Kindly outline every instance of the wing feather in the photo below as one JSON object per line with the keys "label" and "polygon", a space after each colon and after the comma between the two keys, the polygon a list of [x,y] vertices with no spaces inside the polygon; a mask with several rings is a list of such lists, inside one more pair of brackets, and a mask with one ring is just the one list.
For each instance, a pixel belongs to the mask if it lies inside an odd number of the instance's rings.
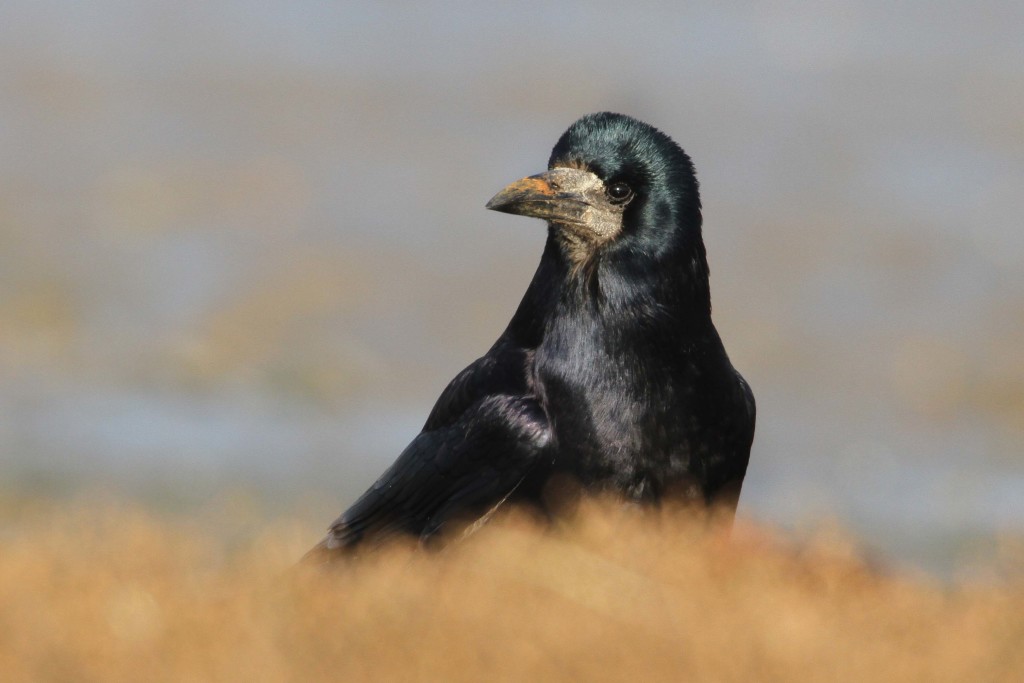
{"label": "wing feather", "polygon": [[451,424],[420,433],[376,483],[335,522],[318,550],[341,550],[369,537],[379,541],[402,531],[425,539],[440,530],[449,519],[469,513],[483,513],[506,498],[542,459],[552,433],[544,411],[532,397],[499,394],[485,396],[468,407]]}

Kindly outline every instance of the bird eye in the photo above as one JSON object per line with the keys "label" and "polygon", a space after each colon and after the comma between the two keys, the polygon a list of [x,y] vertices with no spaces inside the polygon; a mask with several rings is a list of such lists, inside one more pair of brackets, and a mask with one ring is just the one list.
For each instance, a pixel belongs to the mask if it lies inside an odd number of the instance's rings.
{"label": "bird eye", "polygon": [[633,192],[629,185],[623,182],[616,182],[607,187],[607,193],[610,199],[615,202],[623,202],[632,197]]}

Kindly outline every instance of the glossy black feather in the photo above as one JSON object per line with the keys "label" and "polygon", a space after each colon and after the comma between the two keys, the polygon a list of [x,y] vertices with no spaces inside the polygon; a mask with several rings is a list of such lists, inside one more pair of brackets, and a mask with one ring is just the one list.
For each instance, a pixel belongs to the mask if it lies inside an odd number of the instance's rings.
{"label": "glossy black feather", "polygon": [[597,174],[607,184],[623,181],[636,193],[623,214],[621,235],[598,249],[582,264],[568,253],[557,226],[551,224],[542,260],[510,325],[487,354],[462,371],[442,393],[420,433],[376,483],[336,521],[316,551],[319,556],[403,531],[426,539],[444,528],[449,519],[474,519],[504,501],[526,500],[540,505],[544,482],[556,474],[570,475],[588,490],[616,493],[636,501],[656,501],[667,495],[690,497],[710,502],[729,491],[736,496],[747,466],[755,421],[754,399],[748,385],[732,367],[711,318],[707,263],[702,239],[699,191],[691,160],[669,137],[647,125],[623,115],[600,113],[581,118],[557,141],[548,167],[582,167]]}
{"label": "glossy black feather", "polygon": [[323,547],[328,550],[353,544],[369,533],[378,536],[401,532],[427,537],[438,531],[447,519],[474,511],[482,514],[516,488],[536,464],[551,436],[546,417],[535,399],[490,393],[476,401],[449,423],[420,433],[376,483],[333,524]]}

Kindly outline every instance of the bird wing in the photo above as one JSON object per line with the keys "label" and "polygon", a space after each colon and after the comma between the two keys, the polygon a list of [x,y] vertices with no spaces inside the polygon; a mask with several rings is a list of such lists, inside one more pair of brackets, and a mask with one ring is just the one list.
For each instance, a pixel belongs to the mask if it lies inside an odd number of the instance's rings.
{"label": "bird wing", "polygon": [[410,533],[426,539],[439,531],[447,521],[457,517],[482,514],[508,497],[542,457],[552,433],[545,413],[537,401],[529,394],[525,377],[526,352],[500,340],[490,352],[455,377],[439,398],[422,432],[414,438],[390,468],[331,526],[328,535],[311,553],[340,550],[369,537],[379,541],[399,533]]}
{"label": "bird wing", "polygon": [[527,368],[532,360],[532,352],[511,341],[506,334],[501,337],[486,354],[468,366],[451,381],[439,397],[426,420],[423,431],[432,431],[450,424],[461,417],[464,412],[485,396],[495,394],[524,395],[532,393],[527,377]]}

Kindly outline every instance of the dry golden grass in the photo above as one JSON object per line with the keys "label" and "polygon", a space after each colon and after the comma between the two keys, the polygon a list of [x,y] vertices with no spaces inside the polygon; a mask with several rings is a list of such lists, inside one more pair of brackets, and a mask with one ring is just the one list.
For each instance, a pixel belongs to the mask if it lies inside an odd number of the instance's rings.
{"label": "dry golden grass", "polygon": [[232,541],[198,520],[169,520],[132,507],[109,505],[22,505],[0,513],[0,681],[18,681],[613,680],[788,681],[1018,681],[1024,678],[1024,581],[1016,579],[953,587],[877,572],[860,559],[850,544],[833,538],[796,546],[757,529],[738,527],[729,538],[684,514],[646,513],[591,502],[567,523],[546,532],[519,515],[498,519],[467,540],[436,554],[396,545],[328,572],[292,570],[295,559],[314,541],[307,526],[284,520]]}

